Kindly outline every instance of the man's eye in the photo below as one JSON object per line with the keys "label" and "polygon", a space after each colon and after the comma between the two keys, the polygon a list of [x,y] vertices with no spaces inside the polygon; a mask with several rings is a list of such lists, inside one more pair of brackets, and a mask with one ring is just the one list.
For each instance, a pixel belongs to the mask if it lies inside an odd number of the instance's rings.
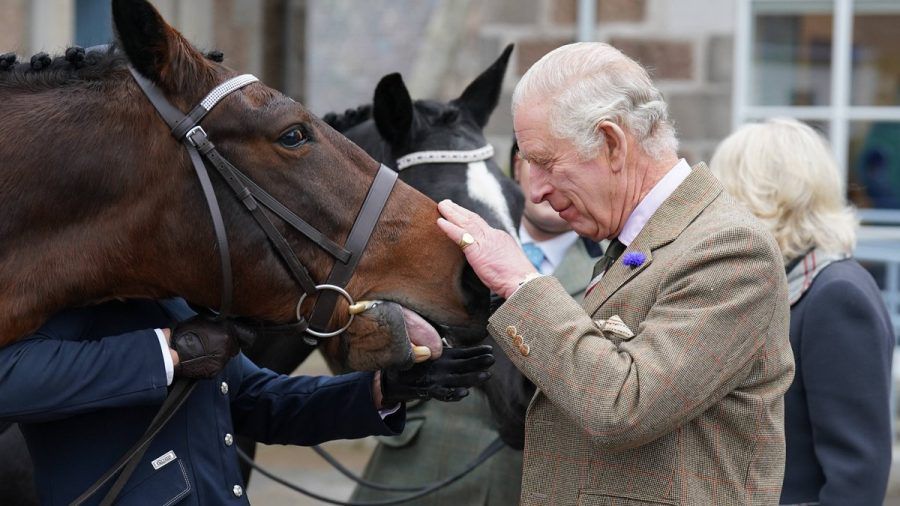
{"label": "man's eye", "polygon": [[282,135],[278,141],[284,148],[294,149],[299,147],[307,142],[307,138],[299,128],[293,128]]}

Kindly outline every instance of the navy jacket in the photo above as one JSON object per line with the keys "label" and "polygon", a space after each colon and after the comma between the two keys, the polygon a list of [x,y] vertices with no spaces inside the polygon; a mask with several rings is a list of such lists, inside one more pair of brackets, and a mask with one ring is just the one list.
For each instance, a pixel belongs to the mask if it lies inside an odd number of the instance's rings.
{"label": "navy jacket", "polygon": [[[67,310],[53,317],[34,335],[0,350],[0,420],[20,423],[35,464],[35,481],[43,504],[66,505],[104,473],[140,437],[167,395],[164,363],[154,328],[165,327],[194,315],[182,300],[111,302],[89,308]],[[264,443],[311,445],[330,440],[395,434],[402,430],[405,416],[403,410],[382,420],[371,397],[372,373],[357,373],[334,377],[287,377],[259,368],[242,355],[236,356],[216,379],[201,381],[183,407],[155,439],[116,504],[164,505],[183,504],[208,505],[247,504],[232,438],[236,432]],[[105,488],[90,503],[97,504],[106,492]]]}
{"label": "navy jacket", "polygon": [[881,294],[873,279],[856,261],[847,260],[830,264],[815,278],[811,286],[791,310],[790,340],[796,364],[795,380],[785,396],[786,467],[780,504],[817,503],[824,505],[883,505],[891,463],[892,440],[891,436],[889,402],[894,334]]}

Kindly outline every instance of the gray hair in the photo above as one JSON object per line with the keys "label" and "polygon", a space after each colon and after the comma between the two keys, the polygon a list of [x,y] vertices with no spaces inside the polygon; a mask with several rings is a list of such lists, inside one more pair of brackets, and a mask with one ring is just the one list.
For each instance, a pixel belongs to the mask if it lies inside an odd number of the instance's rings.
{"label": "gray hair", "polygon": [[668,107],[644,68],[612,46],[597,42],[582,42],[562,46],[545,55],[528,70],[516,86],[512,100],[513,116],[526,97],[542,97],[550,100],[549,125],[553,136],[572,141],[583,158],[595,156],[603,141],[596,131],[597,124],[605,120],[615,123],[635,137],[646,154],[654,158],[677,153],[678,144],[673,127],[668,118]]}

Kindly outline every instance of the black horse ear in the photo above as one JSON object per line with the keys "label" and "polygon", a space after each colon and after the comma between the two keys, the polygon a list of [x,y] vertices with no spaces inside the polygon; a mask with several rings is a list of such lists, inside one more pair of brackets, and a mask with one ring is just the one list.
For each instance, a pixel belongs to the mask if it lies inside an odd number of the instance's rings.
{"label": "black horse ear", "polygon": [[[191,76],[196,80],[197,60],[202,60],[202,56],[173,28],[166,22],[155,8],[147,0],[113,0],[112,5],[113,24],[118,37],[118,41],[133,67],[140,73],[168,91],[177,91],[178,84]],[[182,76],[181,81],[176,81],[176,75]]]}
{"label": "black horse ear", "polygon": [[413,123],[413,103],[408,90],[399,73],[393,73],[385,76],[380,80],[375,90],[373,102],[373,117],[379,133],[391,146],[398,146],[408,139]]}
{"label": "black horse ear", "polygon": [[514,45],[508,44],[498,59],[471,83],[467,87],[459,98],[453,101],[471,113],[479,126],[484,127],[487,123],[491,114],[496,107],[501,93],[503,80]]}

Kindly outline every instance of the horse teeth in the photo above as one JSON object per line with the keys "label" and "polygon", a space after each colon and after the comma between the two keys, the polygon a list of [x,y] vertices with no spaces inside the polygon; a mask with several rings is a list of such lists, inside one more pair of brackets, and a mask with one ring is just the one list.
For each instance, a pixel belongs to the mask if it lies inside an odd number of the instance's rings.
{"label": "horse teeth", "polygon": [[426,346],[413,346],[413,352],[415,356],[415,363],[423,362],[431,358],[431,350]]}

